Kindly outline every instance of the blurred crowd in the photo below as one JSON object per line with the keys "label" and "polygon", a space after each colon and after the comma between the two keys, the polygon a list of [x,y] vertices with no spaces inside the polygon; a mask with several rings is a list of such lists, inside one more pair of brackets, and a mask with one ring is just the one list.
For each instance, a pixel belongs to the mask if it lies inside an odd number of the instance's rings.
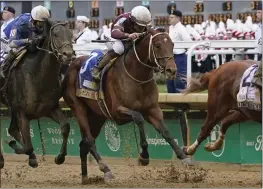
{"label": "blurred crowd", "polygon": [[[233,21],[232,19],[228,19],[226,23],[220,21],[218,25],[215,22],[208,20],[202,24],[188,25],[185,26],[186,30],[190,37],[192,41],[219,40],[255,40],[255,33],[258,29],[258,24],[252,22],[252,17],[248,16],[244,24],[239,20]],[[105,25],[97,31],[90,28],[90,19],[85,16],[77,16],[75,22],[73,32],[73,43],[82,45],[93,42],[91,40],[106,39],[108,35],[109,37],[112,23]],[[215,63],[217,59],[221,65],[223,62],[227,62],[234,59],[254,59],[254,55],[237,55],[235,56],[231,54],[229,55],[222,55],[216,56],[212,55],[202,54],[200,55],[196,55],[192,57],[193,64],[192,65],[193,72],[199,72],[203,73],[215,68]],[[3,28],[14,19],[15,15],[15,10],[11,8],[9,11],[4,11],[1,14],[1,38],[3,38],[2,28]],[[76,54],[77,57],[84,55],[87,55],[87,52],[83,51],[77,51]]]}
{"label": "blurred crowd", "polygon": [[[220,21],[218,25],[214,22],[209,20],[201,24],[195,24],[194,26],[186,25],[186,28],[193,41],[219,40],[255,40],[255,34],[259,28],[258,24],[252,22],[252,17],[248,16],[244,24],[239,20],[233,21],[232,19],[228,19],[226,24]],[[193,57],[193,61],[192,72],[199,72],[203,73],[211,70],[215,68],[216,61],[219,61],[219,66],[224,62],[228,62],[232,60],[237,60],[254,59],[254,54],[242,55],[234,55],[230,54],[226,55],[217,55],[219,56],[203,54],[197,55]],[[244,48],[242,49],[238,49],[244,51],[249,49]],[[203,48],[199,50],[204,50]]]}
{"label": "blurred crowd", "polygon": [[[218,40],[255,40],[255,33],[258,29],[258,24],[252,22],[252,17],[248,16],[245,23],[243,23],[239,20],[233,21],[232,19],[228,19],[226,23],[220,22],[217,25],[215,22],[207,20],[201,24],[190,25],[186,25],[186,30],[190,36],[192,41]],[[89,19],[85,16],[77,16],[75,24],[75,28],[73,31],[74,35],[73,39],[74,43],[78,44],[82,44],[89,43],[93,40],[104,39],[108,39],[104,36],[110,36],[110,32],[112,23],[103,26],[98,32],[94,30],[89,29],[88,25]],[[204,55],[197,55],[193,57],[193,72],[205,72],[215,68],[215,61],[219,58],[212,55],[202,54]],[[254,55],[235,55],[220,55],[219,60],[221,65],[223,61],[226,62],[236,59],[254,59]],[[85,52],[76,52],[78,56],[85,55]],[[246,48],[242,50],[247,50]]]}

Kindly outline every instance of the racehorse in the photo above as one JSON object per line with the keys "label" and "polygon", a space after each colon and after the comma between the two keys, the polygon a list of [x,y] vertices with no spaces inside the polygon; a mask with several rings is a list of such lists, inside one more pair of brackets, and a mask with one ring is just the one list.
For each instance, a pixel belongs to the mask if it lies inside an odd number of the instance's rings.
{"label": "racehorse", "polygon": [[[202,75],[196,78],[192,78],[187,88],[181,93],[188,94],[194,92],[199,92],[208,89],[207,114],[206,119],[204,124],[201,128],[196,140],[193,144],[188,147],[184,147],[184,152],[189,155],[193,155],[197,149],[200,144],[209,136],[212,130],[217,123],[221,121],[219,136],[215,142],[207,143],[204,148],[208,151],[213,151],[218,150],[222,147],[227,129],[232,125],[241,122],[252,120],[262,124],[262,111],[257,111],[242,107],[242,108],[238,106],[237,94],[239,93],[240,85],[241,80],[245,71],[252,65],[257,63],[256,61],[248,60],[246,61],[235,61],[226,63],[222,65],[218,68]],[[262,98],[261,103],[262,105]]]}
{"label": "racehorse", "polygon": [[[38,165],[31,140],[29,122],[33,119],[37,119],[43,117],[48,117],[60,124],[63,138],[63,143],[59,154],[55,159],[55,161],[58,165],[63,163],[67,154],[67,141],[70,130],[70,126],[67,119],[63,114],[61,109],[59,106],[59,100],[62,96],[62,90],[60,78],[60,69],[62,65],[69,63],[73,54],[73,51],[71,39],[72,35],[67,23],[55,23],[49,20],[46,20],[44,28],[44,33],[42,38],[36,46],[30,45],[24,48],[28,50],[24,56],[9,73],[6,80],[1,80],[1,102],[11,109],[11,122],[8,131],[9,133],[16,141],[6,141],[13,150],[18,154],[25,154],[29,156],[29,165],[32,167],[37,167]],[[0,167],[4,167],[4,159],[2,153],[0,156]],[[22,148],[16,144],[17,140],[21,144]]]}
{"label": "racehorse", "polygon": [[93,99],[77,96],[76,94],[79,70],[81,70],[85,62],[89,57],[80,57],[74,60],[70,65],[63,82],[63,97],[68,106],[70,107],[78,122],[82,136],[82,140],[80,143],[80,152],[82,175],[82,183],[86,185],[88,179],[87,174],[87,155],[90,151],[98,163],[101,171],[104,172],[104,180],[113,178],[111,171],[108,167],[102,160],[96,149],[95,140],[99,133],[104,123],[108,117],[113,120],[119,125],[134,121],[139,128],[140,138],[140,144],[142,151],[139,155],[139,162],[142,165],[149,165],[149,160],[148,145],[146,139],[144,128],[144,120],[150,123],[164,138],[171,146],[179,159],[181,159],[184,163],[191,164],[191,159],[185,155],[171,136],[163,120],[163,114],[158,103],[158,89],[154,78],[154,71],[160,70],[164,69],[166,76],[171,79],[175,78],[177,68],[174,62],[173,55],[173,43],[167,33],[151,29],[148,29],[140,38],[133,41],[132,44],[133,48],[128,47],[124,54],[118,57],[101,81],[105,95],[105,103],[110,116],[106,116],[101,109],[97,101]]}

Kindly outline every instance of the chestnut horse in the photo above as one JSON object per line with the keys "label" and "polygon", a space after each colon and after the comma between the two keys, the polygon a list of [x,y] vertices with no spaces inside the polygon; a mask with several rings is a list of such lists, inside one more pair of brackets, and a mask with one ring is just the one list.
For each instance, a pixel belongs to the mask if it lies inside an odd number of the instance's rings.
{"label": "chestnut horse", "polygon": [[[157,30],[150,29],[141,37],[133,42],[133,48],[129,48],[124,54],[117,58],[114,64],[109,70],[104,78],[103,83],[105,94],[105,100],[112,119],[119,125],[134,121],[139,128],[140,138],[140,144],[142,151],[139,155],[139,162],[143,165],[149,165],[149,160],[148,145],[146,139],[144,128],[144,120],[150,123],[164,138],[171,146],[175,152],[178,158],[187,164],[191,164],[191,159],[184,154],[183,150],[179,147],[170,134],[167,127],[164,123],[163,119],[163,115],[158,102],[158,89],[154,78],[154,70],[160,70],[164,69],[166,76],[171,78],[175,78],[176,72],[176,66],[173,57],[173,44],[168,34]],[[102,127],[107,118],[103,113],[98,105],[98,101],[86,98],[76,96],[76,90],[78,73],[83,63],[88,57],[79,57],[71,63],[67,72],[63,83],[64,91],[63,97],[65,101],[71,109],[76,118],[79,125],[82,136],[82,140],[80,143],[80,152],[82,175],[82,183],[85,184],[87,180],[87,154],[90,152],[98,162],[100,170],[104,173],[104,179],[111,179],[113,176],[109,168],[102,160],[96,149],[95,140],[99,134]]]}
{"label": "chestnut horse", "polygon": [[236,123],[252,120],[262,124],[262,111],[256,111],[245,108],[239,108],[237,101],[237,95],[239,91],[240,82],[244,72],[252,65],[257,63],[256,61],[248,60],[246,61],[235,61],[226,63],[222,65],[218,68],[202,75],[198,78],[192,78],[186,90],[183,91],[184,94],[195,92],[199,92],[208,89],[207,116],[204,124],[201,128],[196,140],[192,145],[188,147],[184,147],[184,152],[189,155],[193,155],[197,149],[200,144],[210,135],[210,133],[216,124],[221,121],[221,125],[218,139],[214,142],[208,143],[204,146],[207,151],[212,151],[221,149],[225,136],[227,129],[232,125]]}

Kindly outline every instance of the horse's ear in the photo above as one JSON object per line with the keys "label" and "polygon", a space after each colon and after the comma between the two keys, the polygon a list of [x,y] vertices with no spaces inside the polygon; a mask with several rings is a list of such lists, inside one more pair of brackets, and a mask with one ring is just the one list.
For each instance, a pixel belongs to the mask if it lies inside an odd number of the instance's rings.
{"label": "horse's ear", "polygon": [[52,23],[49,23],[51,22],[47,19],[45,19],[44,24],[44,28],[43,35],[46,36],[49,34],[49,31],[52,25]]}
{"label": "horse's ear", "polygon": [[64,21],[63,23],[65,27],[70,28],[70,24],[69,21]]}
{"label": "horse's ear", "polygon": [[46,22],[50,27],[54,25],[56,23],[50,19],[46,19]]}
{"label": "horse's ear", "polygon": [[155,29],[157,30],[155,31],[162,32],[166,32],[165,28],[159,27]]}
{"label": "horse's ear", "polygon": [[151,33],[153,36],[156,32],[156,31],[150,27],[147,27],[147,33]]}

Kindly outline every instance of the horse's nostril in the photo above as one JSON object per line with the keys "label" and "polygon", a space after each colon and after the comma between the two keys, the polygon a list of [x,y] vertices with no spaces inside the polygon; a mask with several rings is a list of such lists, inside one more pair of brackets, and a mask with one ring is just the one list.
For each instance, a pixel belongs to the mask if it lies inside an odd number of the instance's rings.
{"label": "horse's nostril", "polygon": [[166,69],[166,73],[170,73],[168,74],[172,73],[172,70],[171,69]]}

